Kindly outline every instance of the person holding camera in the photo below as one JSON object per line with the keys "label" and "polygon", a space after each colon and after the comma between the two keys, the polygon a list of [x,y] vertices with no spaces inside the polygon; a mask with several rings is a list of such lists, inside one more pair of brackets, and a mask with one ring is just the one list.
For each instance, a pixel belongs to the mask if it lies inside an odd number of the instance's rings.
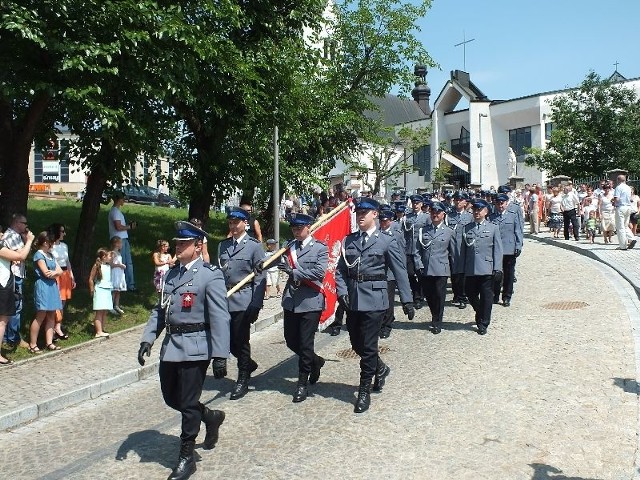
{"label": "person holding camera", "polygon": [[118,237],[122,240],[121,254],[123,263],[126,267],[124,272],[127,287],[127,291],[136,291],[134,272],[128,231],[133,230],[137,227],[136,221],[127,224],[121,209],[125,202],[124,195],[120,192],[116,192],[113,196],[113,205],[108,215],[109,227],[109,238]]}

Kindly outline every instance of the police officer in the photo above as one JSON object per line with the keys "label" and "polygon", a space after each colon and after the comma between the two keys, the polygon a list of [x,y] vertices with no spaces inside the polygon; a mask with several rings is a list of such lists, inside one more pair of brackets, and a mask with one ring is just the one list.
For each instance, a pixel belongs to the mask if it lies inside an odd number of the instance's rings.
{"label": "police officer", "polygon": [[499,280],[502,275],[502,267],[503,251],[499,229],[497,225],[486,220],[488,208],[488,204],[485,200],[477,199],[472,204],[472,209],[474,221],[464,226],[464,230],[462,250],[462,260],[465,270],[465,289],[475,313],[475,319],[479,335],[485,335],[491,319],[493,291],[493,282]]}
{"label": "police officer", "polygon": [[158,304],[151,314],[141,339],[138,360],[141,365],[145,364],[144,355],[149,356],[153,344],[158,336],[165,330],[166,334],[161,345],[159,373],[162,394],[167,405],[182,414],[181,448],[177,465],[168,480],[182,480],[187,478],[197,469],[193,453],[202,420],[206,425],[205,449],[213,448],[218,438],[218,430],[225,416],[223,411],[209,409],[199,402],[209,362],[213,358],[214,378],[226,377],[226,359],[229,353],[229,316],[224,278],[220,269],[203,262],[200,256],[205,232],[189,222],[176,222],[176,256],[179,263],[167,273]]}
{"label": "police officer", "polygon": [[504,307],[509,307],[513,293],[513,288],[515,272],[516,260],[520,254],[523,246],[523,234],[517,214],[507,209],[509,199],[506,194],[497,194],[496,212],[489,217],[489,220],[498,225],[500,233],[503,250],[503,275],[502,282],[495,282],[493,286],[493,304],[499,303],[501,288],[502,290],[502,299]]}
{"label": "police officer", "polygon": [[455,253],[455,235],[453,230],[444,223],[446,207],[442,202],[432,202],[430,214],[432,223],[419,229],[416,246],[415,265],[419,272],[423,290],[426,295],[427,301],[432,317],[432,333],[437,334],[441,333],[446,292],[447,279],[451,273],[450,266],[450,259]]}
{"label": "police officer", "polygon": [[406,265],[413,298],[416,308],[421,308],[422,293],[420,284],[417,277],[414,261],[414,257],[416,250],[415,237],[419,228],[423,227],[429,222],[428,215],[421,211],[424,200],[422,195],[415,194],[410,197],[412,210],[406,213],[402,219],[401,224],[405,239],[405,243]]}
{"label": "police officer", "polygon": [[[256,321],[263,304],[266,287],[266,275],[263,271],[255,274],[252,281],[246,284],[239,290],[228,298],[231,320],[231,353],[237,358],[238,372],[238,378],[230,396],[231,401],[242,398],[248,391],[248,385],[251,374],[257,369],[258,365],[251,357],[250,336],[250,325]],[[246,233],[247,223],[250,219],[248,212],[241,208],[234,207],[228,212],[227,219],[231,237],[224,239],[219,246],[219,263],[224,273],[227,289],[231,289],[248,275],[252,273],[265,257],[264,251],[261,244],[257,240]]]}
{"label": "police officer", "polygon": [[[383,319],[378,338],[385,339],[390,336],[392,329],[392,324],[395,319],[394,308],[395,298],[395,294],[397,283],[392,270],[388,268],[387,273],[387,290],[389,301],[389,306]],[[381,209],[379,215],[379,227],[382,232],[392,234],[395,238],[402,252],[405,250],[404,237],[403,233],[400,228],[399,224],[392,221],[395,215],[393,211],[385,209]]]}
{"label": "police officer", "polygon": [[524,231],[525,222],[523,210],[520,206],[515,204],[512,200],[511,193],[511,188],[507,185],[500,185],[497,190],[498,194],[506,194],[508,199],[506,210],[515,214],[517,217],[522,230]]}
{"label": "police officer", "polygon": [[297,403],[305,400],[308,394],[307,383],[314,384],[318,381],[325,360],[314,352],[314,339],[325,304],[323,281],[328,265],[328,247],[315,239],[310,232],[310,226],[314,220],[312,216],[293,213],[289,221],[295,240],[279,266],[288,276],[282,299],[282,305],[284,313],[284,335],[287,346],[299,356],[298,367],[299,374],[297,388],[293,396],[293,402]]}
{"label": "police officer", "polygon": [[339,301],[347,311],[347,323],[350,340],[354,351],[361,357],[360,366],[361,370],[359,390],[354,412],[359,413],[366,411],[370,404],[371,381],[375,378],[373,390],[380,392],[391,369],[378,356],[378,340],[381,322],[389,305],[387,293],[387,270],[391,268],[396,279],[403,305],[403,310],[411,321],[415,314],[402,253],[393,235],[381,232],[376,226],[379,204],[371,198],[360,197],[356,204],[356,222],[360,230],[345,237],[343,253],[336,271],[336,284]]}
{"label": "police officer", "polygon": [[467,211],[469,197],[466,193],[457,191],[453,194],[454,207],[454,211],[445,217],[445,223],[454,230],[455,242],[455,249],[454,254],[451,260],[451,280],[453,296],[452,304],[457,306],[461,309],[466,308],[468,301],[465,291],[465,282],[464,265],[461,259],[461,252],[463,240],[464,226],[473,221],[473,215]]}

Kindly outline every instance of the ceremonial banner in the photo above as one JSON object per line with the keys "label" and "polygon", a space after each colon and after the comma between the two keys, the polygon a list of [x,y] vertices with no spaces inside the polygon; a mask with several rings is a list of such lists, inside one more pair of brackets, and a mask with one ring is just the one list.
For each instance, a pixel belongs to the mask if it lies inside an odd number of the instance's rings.
{"label": "ceremonial banner", "polygon": [[315,239],[326,244],[328,248],[328,266],[323,283],[323,287],[325,298],[325,309],[322,314],[320,320],[319,330],[322,331],[334,321],[337,304],[337,296],[335,278],[335,273],[340,256],[344,239],[351,231],[351,212],[349,208],[343,208],[340,212],[331,217],[327,222],[313,231],[312,234]]}

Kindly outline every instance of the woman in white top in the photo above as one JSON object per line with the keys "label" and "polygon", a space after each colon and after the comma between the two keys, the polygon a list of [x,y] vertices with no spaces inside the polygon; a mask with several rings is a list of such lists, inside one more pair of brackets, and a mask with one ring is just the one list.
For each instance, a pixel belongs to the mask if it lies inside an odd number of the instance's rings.
{"label": "woman in white top", "polygon": [[611,238],[615,230],[615,223],[614,214],[615,208],[612,202],[614,197],[613,192],[610,185],[605,184],[604,191],[600,196],[598,211],[602,224],[602,230],[605,243],[611,243]]}
{"label": "woman in white top", "polygon": [[76,284],[71,266],[69,255],[68,245],[63,241],[66,235],[66,228],[63,224],[55,223],[49,226],[47,230],[55,240],[50,250],[56,261],[63,271],[62,275],[56,278],[62,303],[62,310],[56,312],[56,318],[54,330],[54,341],[58,339],[69,339],[68,334],[64,332],[61,326],[66,302],[72,298],[72,290],[76,288]]}
{"label": "woman in white top", "polygon": [[[6,327],[9,317],[14,315],[16,311],[16,307],[14,277],[11,271],[11,262],[16,261],[25,261],[28,255],[34,238],[33,233],[26,229],[26,233],[22,235],[24,246],[17,250],[12,250],[5,244],[3,240],[0,240],[0,349],[1,349]],[[11,365],[12,361],[0,355],[0,366]]]}
{"label": "woman in white top", "polygon": [[631,193],[632,191],[631,200],[631,204],[630,229],[635,237],[637,233],[637,222],[638,222],[637,218],[639,210],[640,204],[640,196],[637,195],[635,187],[631,186]]}
{"label": "woman in white top", "polygon": [[563,219],[561,206],[562,196],[558,187],[553,187],[551,196],[547,203],[547,210],[549,213],[549,217],[547,225],[552,233],[554,234],[554,238],[559,238],[560,231],[563,227]]}

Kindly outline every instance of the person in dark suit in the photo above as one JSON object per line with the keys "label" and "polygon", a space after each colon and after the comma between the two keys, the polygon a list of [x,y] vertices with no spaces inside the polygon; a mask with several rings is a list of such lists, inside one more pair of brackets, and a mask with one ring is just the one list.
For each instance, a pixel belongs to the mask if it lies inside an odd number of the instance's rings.
{"label": "person in dark suit", "polygon": [[475,319],[479,335],[485,335],[491,320],[493,292],[493,282],[499,280],[502,276],[502,269],[503,251],[499,229],[497,225],[486,220],[488,204],[485,200],[480,199],[473,201],[472,208],[474,221],[464,226],[462,257],[465,274],[465,289],[475,313]]}
{"label": "person in dark suit", "polygon": [[[389,299],[389,306],[383,319],[379,335],[380,339],[385,339],[390,336],[392,329],[392,325],[395,319],[394,307],[395,301],[395,294],[397,283],[392,270],[388,268],[387,273],[387,281],[388,279],[387,291]],[[391,210],[382,209],[379,214],[379,227],[382,232],[392,234],[396,239],[401,251],[405,251],[405,243],[404,235],[399,224],[393,221],[396,213]]]}
{"label": "person in dark suit", "polygon": [[500,233],[503,250],[503,276],[502,281],[496,281],[493,286],[493,303],[496,304],[499,302],[501,290],[502,290],[502,299],[504,307],[509,307],[513,293],[516,261],[522,250],[523,244],[523,228],[520,222],[518,214],[512,211],[508,210],[509,199],[506,194],[498,194],[496,201],[496,212],[489,217],[490,221],[498,225]]}
{"label": "person in dark suit", "polygon": [[325,362],[323,358],[317,355],[314,350],[314,339],[325,304],[323,281],[328,265],[328,249],[326,245],[316,240],[310,233],[310,226],[315,219],[309,215],[293,213],[289,221],[295,240],[279,266],[288,276],[282,299],[282,305],[284,313],[284,336],[288,347],[299,356],[298,365],[299,376],[296,390],[293,396],[293,402],[297,403],[305,400],[308,394],[307,383],[314,384],[318,381],[321,369]]}
{"label": "person in dark suit", "polygon": [[431,219],[431,224],[421,228],[418,232],[416,245],[415,264],[418,269],[423,291],[426,293],[427,301],[432,317],[432,332],[437,335],[441,332],[446,294],[447,280],[451,273],[450,264],[450,259],[455,253],[455,240],[454,231],[444,223],[446,206],[440,202],[432,202],[430,213]]}
{"label": "person in dark suit", "polygon": [[[229,310],[231,317],[231,353],[236,357],[238,366],[238,378],[230,396],[230,400],[237,400],[246,395],[251,374],[259,367],[251,357],[250,334],[250,325],[256,321],[263,304],[266,288],[266,276],[265,272],[256,273],[254,278],[235,293],[229,297]],[[227,217],[231,237],[225,239],[219,243],[219,264],[224,273],[227,289],[231,289],[248,275],[252,273],[265,257],[265,253],[261,245],[257,240],[246,233],[247,223],[250,219],[248,212],[241,208],[235,207],[229,211]]]}
{"label": "person in dark suit", "polygon": [[451,261],[451,280],[453,296],[452,304],[457,306],[461,309],[466,308],[468,301],[465,291],[464,272],[464,265],[461,260],[461,252],[463,241],[464,226],[473,221],[473,215],[466,210],[469,200],[469,196],[463,192],[455,192],[453,196],[454,206],[454,211],[445,217],[445,223],[454,230],[455,242],[455,251]]}
{"label": "person in dark suit", "polygon": [[415,312],[412,302],[412,297],[402,253],[393,235],[381,232],[376,226],[379,204],[374,199],[361,197],[356,204],[356,222],[360,230],[345,237],[342,257],[340,258],[336,272],[336,284],[339,302],[346,310],[348,332],[353,349],[361,357],[360,366],[360,384],[354,412],[359,413],[366,411],[370,404],[371,381],[375,377],[373,391],[381,391],[390,369],[378,355],[378,341],[381,322],[389,305],[386,270],[391,269],[395,276],[403,305],[403,310],[410,320],[414,318]]}
{"label": "person in dark suit", "polygon": [[202,420],[206,425],[206,436],[203,444],[205,449],[213,448],[218,438],[218,430],[225,417],[224,411],[207,409],[199,400],[208,365],[213,357],[214,378],[226,377],[226,359],[229,354],[229,316],[224,277],[220,269],[204,262],[201,258],[203,239],[207,233],[188,222],[176,222],[176,256],[179,264],[167,272],[158,304],[151,314],[142,336],[138,357],[139,364],[144,365],[144,355],[149,356],[153,344],[162,332],[167,331],[161,345],[159,373],[162,394],[167,405],[182,414],[181,447],[178,462],[168,480],[185,480],[197,469],[193,453]]}

